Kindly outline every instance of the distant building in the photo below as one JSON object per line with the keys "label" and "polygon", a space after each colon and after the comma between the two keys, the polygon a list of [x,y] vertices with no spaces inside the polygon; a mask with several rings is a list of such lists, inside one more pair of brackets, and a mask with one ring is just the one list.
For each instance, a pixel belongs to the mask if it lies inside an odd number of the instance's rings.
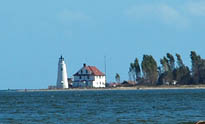
{"label": "distant building", "polygon": [[121,85],[121,83],[120,83],[112,82],[114,83],[110,83],[109,82],[108,87],[120,87]]}
{"label": "distant building", "polygon": [[69,86],[67,87],[72,88],[73,82],[72,78],[68,78],[68,84]]}
{"label": "distant building", "polygon": [[50,85],[49,84],[48,89],[56,89],[56,86],[52,85]]}
{"label": "distant building", "polygon": [[62,56],[59,58],[58,67],[58,74],[57,79],[56,88],[61,89],[69,88],[68,82],[67,71],[65,62],[63,57]]}
{"label": "distant building", "polygon": [[106,77],[104,73],[103,73],[98,69],[94,66],[86,66],[86,64],[84,64],[82,68],[76,73],[72,76],[74,76],[73,87],[80,87],[97,88],[102,88],[106,86]]}
{"label": "distant building", "polygon": [[134,81],[125,81],[120,85],[123,87],[129,87],[136,86],[138,84]]}

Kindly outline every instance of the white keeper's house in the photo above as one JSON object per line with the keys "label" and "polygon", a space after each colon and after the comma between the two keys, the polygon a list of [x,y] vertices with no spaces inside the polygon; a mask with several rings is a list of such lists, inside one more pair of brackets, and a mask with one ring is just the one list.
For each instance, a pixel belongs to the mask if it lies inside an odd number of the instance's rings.
{"label": "white keeper's house", "polygon": [[106,77],[104,73],[103,73],[98,69],[94,66],[87,66],[85,63],[82,68],[76,73],[72,76],[74,76],[73,87],[80,87],[97,88],[104,88],[106,85]]}

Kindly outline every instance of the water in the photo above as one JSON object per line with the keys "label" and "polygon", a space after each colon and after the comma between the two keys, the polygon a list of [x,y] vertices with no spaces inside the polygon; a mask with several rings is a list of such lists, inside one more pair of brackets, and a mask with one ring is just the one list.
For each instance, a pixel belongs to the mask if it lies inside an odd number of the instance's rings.
{"label": "water", "polygon": [[122,91],[118,90],[108,91],[73,91],[39,92],[12,92],[0,91],[0,124],[68,124],[66,123],[73,124],[166,124],[192,124],[199,120],[205,120],[205,90],[136,90]]}

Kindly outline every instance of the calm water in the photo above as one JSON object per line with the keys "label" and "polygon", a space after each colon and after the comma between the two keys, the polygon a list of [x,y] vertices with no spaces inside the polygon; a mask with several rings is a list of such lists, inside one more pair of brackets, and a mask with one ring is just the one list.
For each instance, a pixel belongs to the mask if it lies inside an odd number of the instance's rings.
{"label": "calm water", "polygon": [[10,92],[0,91],[0,124],[66,124],[128,124],[192,124],[196,121],[201,120],[205,120],[205,90],[131,90],[129,91],[71,91],[63,92],[65,91],[53,92]]}

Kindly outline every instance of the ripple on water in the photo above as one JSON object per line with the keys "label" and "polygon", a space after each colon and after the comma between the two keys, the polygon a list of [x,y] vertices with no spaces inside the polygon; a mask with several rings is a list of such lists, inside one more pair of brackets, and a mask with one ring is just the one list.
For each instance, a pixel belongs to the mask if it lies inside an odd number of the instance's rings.
{"label": "ripple on water", "polygon": [[174,124],[172,123],[181,124],[192,124],[196,121],[205,119],[204,115],[205,111],[204,107],[205,105],[205,90],[131,90],[127,91],[79,91],[57,92],[28,92],[24,93],[20,92],[0,92],[0,123],[6,124],[15,123],[32,123],[30,124],[45,123],[54,124],[58,123],[62,124],[66,123],[77,124],[87,123],[98,124],[144,124],[162,124],[166,123]]}

